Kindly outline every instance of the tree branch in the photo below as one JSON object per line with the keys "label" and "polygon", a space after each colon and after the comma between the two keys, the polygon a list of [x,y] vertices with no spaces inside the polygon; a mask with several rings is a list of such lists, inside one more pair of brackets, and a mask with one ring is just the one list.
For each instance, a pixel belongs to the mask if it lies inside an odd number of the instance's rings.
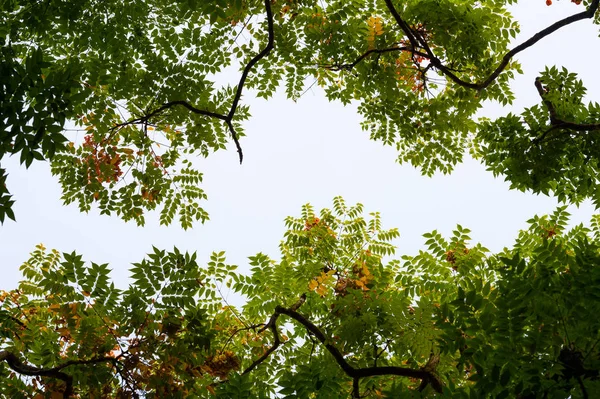
{"label": "tree branch", "polygon": [[[272,352],[273,352],[281,345],[281,341],[279,333],[276,322],[281,313],[276,311],[270,318],[269,321],[257,332],[261,333],[270,327],[274,337],[274,341],[272,345],[267,350],[263,355],[256,360],[247,368],[243,371],[242,375],[250,372],[258,366],[268,358]],[[305,302],[306,298],[306,294],[302,294],[298,301],[289,308],[291,310],[296,310]]]}
{"label": "tree branch", "polygon": [[[350,70],[354,68],[358,64],[362,61],[369,56],[373,54],[381,54],[390,52],[401,51],[410,51],[411,48],[404,46],[400,47],[392,47],[381,49],[373,49],[369,50],[358,57],[354,62],[350,63],[342,64],[322,65],[323,68],[328,69],[334,71],[346,70]],[[426,56],[426,54],[420,54],[418,55]]]}
{"label": "tree branch", "polygon": [[236,92],[229,112],[227,116],[227,120],[231,121],[233,118],[237,109],[238,104],[241,97],[243,88],[248,75],[251,69],[262,59],[270,53],[274,46],[274,27],[273,16],[271,8],[271,0],[264,0],[267,17],[268,31],[268,41],[266,46],[254,57],[253,57],[245,67],[240,78]]}
{"label": "tree branch", "polygon": [[114,364],[117,360],[111,357],[101,357],[84,360],[71,360],[52,368],[47,368],[47,369],[35,367],[22,362],[16,355],[3,349],[0,353],[0,362],[5,361],[12,370],[22,375],[31,376],[40,376],[49,377],[61,380],[65,382],[65,388],[63,392],[63,398],[68,398],[73,395],[73,377],[60,370],[73,365],[82,365],[99,363],[104,362],[110,362]]}
{"label": "tree branch", "polygon": [[151,118],[160,114],[166,110],[176,106],[182,106],[194,113],[218,119],[224,121],[227,125],[238,152],[240,164],[243,162],[243,154],[239,139],[232,122],[238,107],[247,77],[254,66],[271,52],[274,47],[274,27],[273,16],[271,6],[271,0],[265,0],[264,3],[267,16],[267,24],[268,38],[266,46],[248,62],[245,66],[240,77],[232,103],[227,115],[200,109],[192,105],[188,102],[184,100],[180,100],[168,102],[138,118],[116,125],[115,128],[146,122]]}
{"label": "tree branch", "polygon": [[360,379],[365,377],[391,375],[416,378],[423,380],[423,385],[431,384],[435,391],[441,393],[443,385],[439,377],[435,371],[436,366],[439,361],[439,355],[435,361],[433,355],[425,366],[420,369],[415,369],[393,366],[356,368],[350,365],[336,346],[335,347],[320,329],[296,310],[306,301],[306,296],[303,294],[299,301],[295,304],[288,308],[277,306],[275,311],[261,331],[270,328],[274,336],[274,341],[264,354],[252,363],[242,374],[247,374],[267,359],[281,344],[279,333],[277,327],[277,321],[280,315],[286,315],[297,321],[308,331],[315,336],[333,357],[342,370],[353,380],[353,397],[359,397],[357,386]]}
{"label": "tree branch", "polygon": [[581,20],[593,18],[600,4],[600,0],[593,0],[588,8],[584,11],[562,19],[535,34],[527,40],[506,53],[496,68],[486,79],[479,83],[474,83],[463,80],[456,75],[437,58],[424,39],[419,35],[414,33],[408,24],[403,20],[393,4],[391,0],[385,0],[385,4],[400,28],[408,38],[414,50],[419,46],[424,49],[430,62],[440,71],[457,84],[463,87],[478,90],[482,90],[489,86],[501,73],[507,66],[514,56],[532,46],[542,39],[550,35],[556,31],[568,25]]}
{"label": "tree branch", "polygon": [[577,123],[563,120],[557,116],[556,108],[554,106],[550,101],[545,98],[546,91],[539,77],[535,81],[535,86],[541,98],[549,113],[550,123],[551,127],[541,135],[532,141],[536,143],[543,141],[550,132],[559,129],[566,129],[581,132],[600,130],[600,123],[584,124]]}

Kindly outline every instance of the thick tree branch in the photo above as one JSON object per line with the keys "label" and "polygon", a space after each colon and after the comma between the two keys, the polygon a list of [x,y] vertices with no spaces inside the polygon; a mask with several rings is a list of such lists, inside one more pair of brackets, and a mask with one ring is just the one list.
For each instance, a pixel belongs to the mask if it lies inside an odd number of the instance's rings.
{"label": "thick tree branch", "polygon": [[304,302],[306,298],[304,294],[297,303],[288,308],[277,306],[274,313],[261,331],[270,328],[274,336],[274,342],[261,357],[254,361],[242,374],[247,374],[258,366],[263,362],[281,345],[281,341],[277,327],[277,321],[280,315],[286,315],[297,321],[319,341],[333,357],[342,370],[353,380],[353,397],[360,397],[357,386],[360,379],[365,377],[391,375],[416,378],[423,380],[424,387],[429,383],[436,391],[441,393],[443,385],[439,377],[435,371],[439,358],[432,357],[425,366],[420,369],[415,369],[393,366],[356,368],[350,365],[336,346],[335,347],[320,329],[297,311],[297,310]]}
{"label": "thick tree branch", "polygon": [[68,398],[73,395],[73,377],[60,370],[73,365],[80,365],[93,364],[105,362],[116,363],[117,359],[110,357],[101,357],[84,360],[70,360],[56,367],[44,369],[28,365],[22,361],[14,354],[8,351],[4,350],[0,352],[0,362],[5,361],[11,369],[19,374],[29,376],[38,376],[49,377],[61,380],[65,383],[65,388],[63,392],[63,397]]}
{"label": "thick tree branch", "polygon": [[579,376],[578,375],[577,380],[581,389],[583,399],[589,399],[589,395],[581,377]]}
{"label": "thick tree branch", "polygon": [[228,111],[227,115],[200,109],[183,100],[172,101],[164,104],[155,110],[151,111],[140,117],[115,126],[116,128],[139,123],[146,123],[151,118],[175,106],[182,106],[194,113],[221,120],[226,123],[238,152],[240,163],[241,164],[243,160],[243,154],[239,139],[232,122],[238,107],[244,87],[249,74],[252,69],[256,64],[270,53],[274,47],[274,27],[273,16],[271,6],[271,0],[265,0],[264,2],[267,18],[267,24],[268,38],[266,46],[245,65],[238,83],[231,106]]}
{"label": "thick tree branch", "polygon": [[42,376],[54,378],[62,380],[65,384],[65,389],[63,393],[63,398],[68,398],[73,394],[72,377],[64,372],[52,369],[43,369],[31,366],[24,363],[15,355],[13,353],[3,350],[5,351],[0,351],[0,361],[5,361],[12,370],[22,375],[31,376]]}
{"label": "thick tree branch", "polygon": [[396,21],[397,24],[407,37],[411,45],[413,51],[419,47],[415,36],[412,30],[408,24],[403,20],[393,4],[391,0],[385,0],[385,3],[388,9]]}
{"label": "thick tree branch", "polygon": [[477,90],[482,90],[489,86],[501,73],[508,65],[512,58],[517,54],[527,49],[535,44],[542,39],[550,35],[556,31],[568,25],[581,20],[593,18],[600,4],[600,0],[593,0],[588,8],[584,11],[562,19],[535,34],[527,40],[506,53],[496,68],[486,79],[479,83],[470,82],[463,80],[456,75],[437,58],[424,39],[420,35],[416,34],[402,18],[396,9],[391,0],[385,0],[385,4],[400,28],[408,38],[414,51],[419,47],[423,48],[427,54],[427,57],[432,65],[457,84],[464,87]]}

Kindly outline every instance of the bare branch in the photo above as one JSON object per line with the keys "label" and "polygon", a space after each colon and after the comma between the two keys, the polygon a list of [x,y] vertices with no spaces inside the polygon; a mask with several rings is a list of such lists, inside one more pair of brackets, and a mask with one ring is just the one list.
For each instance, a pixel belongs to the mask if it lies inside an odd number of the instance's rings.
{"label": "bare branch", "polygon": [[[246,374],[250,372],[259,365],[267,359],[270,355],[273,352],[281,345],[281,341],[279,333],[276,322],[281,313],[276,311],[269,320],[259,331],[259,333],[263,332],[268,328],[270,328],[273,334],[274,338],[273,344],[267,350],[263,355],[252,363],[242,374]],[[306,300],[306,294],[302,294],[298,301],[289,308],[290,311],[296,311]]]}
{"label": "bare branch", "polygon": [[277,327],[276,323],[280,313],[275,312],[271,317],[269,321],[261,331],[264,331],[265,328],[270,328],[273,334],[274,340],[272,344],[265,352],[262,356],[257,359],[247,368],[242,372],[242,375],[246,374],[250,372],[257,367],[263,362],[280,346],[281,342],[280,336]]}

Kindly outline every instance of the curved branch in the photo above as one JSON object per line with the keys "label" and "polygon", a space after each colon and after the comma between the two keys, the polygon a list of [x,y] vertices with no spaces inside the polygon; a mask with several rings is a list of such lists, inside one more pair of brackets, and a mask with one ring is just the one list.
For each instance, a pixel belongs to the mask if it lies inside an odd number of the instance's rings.
{"label": "curved branch", "polygon": [[414,50],[417,47],[416,42],[418,41],[421,47],[426,51],[428,60],[441,72],[457,84],[463,87],[478,90],[482,90],[489,86],[501,73],[507,66],[514,56],[532,46],[542,39],[550,35],[556,31],[568,25],[581,20],[593,18],[600,4],[600,0],[593,0],[588,8],[584,11],[562,19],[535,34],[527,40],[506,53],[494,71],[483,81],[479,83],[474,83],[463,80],[456,75],[436,57],[424,39],[419,35],[415,35],[411,28],[402,18],[394,6],[391,0],[385,0],[385,4],[400,28],[408,38]]}
{"label": "curved branch", "polygon": [[63,393],[63,398],[69,398],[73,393],[73,377],[61,371],[54,369],[43,369],[28,365],[22,362],[17,356],[10,352],[3,350],[5,351],[0,351],[0,361],[5,361],[12,370],[22,375],[31,376],[42,376],[54,378],[62,380],[65,384],[65,389]]}
{"label": "curved branch", "polygon": [[[279,333],[276,322],[281,313],[276,311],[271,317],[267,323],[259,330],[259,334],[269,328],[270,328],[272,332],[274,337],[274,341],[273,343],[262,356],[257,359],[247,368],[243,371],[242,375],[250,372],[258,366],[268,358],[272,352],[273,352],[281,345],[281,341]],[[306,295],[302,294],[299,300],[295,304],[290,307],[290,310],[296,311],[306,300]]]}
{"label": "curved branch", "polygon": [[276,312],[287,315],[300,323],[309,331],[321,342],[334,358],[338,364],[350,378],[361,378],[373,376],[393,375],[416,378],[424,380],[435,380],[436,384],[432,384],[437,391],[441,392],[441,383],[438,376],[424,368],[418,370],[409,368],[394,366],[383,366],[360,368],[355,368],[348,363],[337,347],[330,343],[331,341],[327,339],[323,332],[315,325],[303,316],[294,310],[284,308],[280,306],[276,308]]}
{"label": "curved branch", "polygon": [[194,113],[221,120],[226,123],[236,147],[239,157],[240,165],[243,160],[243,154],[239,139],[232,122],[238,107],[247,77],[254,66],[271,52],[274,47],[274,26],[273,17],[270,0],[265,0],[264,3],[267,16],[267,24],[268,38],[266,46],[247,63],[243,70],[227,115],[222,114],[197,108],[186,101],[180,100],[168,102],[156,109],[140,117],[115,126],[115,128],[122,127],[128,125],[147,122],[151,118],[174,106],[182,106]]}
{"label": "curved branch", "polygon": [[47,368],[47,369],[35,367],[22,362],[16,355],[8,351],[4,350],[0,352],[0,362],[5,361],[12,370],[22,375],[31,376],[40,376],[49,377],[61,380],[65,383],[65,389],[63,393],[63,398],[68,398],[73,395],[73,377],[60,370],[73,365],[82,365],[99,363],[104,362],[110,362],[114,364],[117,360],[111,357],[101,357],[85,360],[71,360],[52,368]]}
{"label": "curved branch", "polygon": [[414,369],[395,366],[391,366],[356,368],[350,365],[336,346],[335,347],[320,329],[296,310],[306,301],[306,296],[303,294],[299,301],[288,309],[278,305],[268,322],[261,331],[270,328],[274,336],[274,342],[261,357],[254,361],[242,374],[247,374],[267,359],[281,344],[279,333],[277,327],[277,321],[280,315],[286,315],[297,321],[308,331],[315,336],[333,357],[344,373],[353,379],[353,396],[357,398],[359,394],[357,386],[360,379],[365,377],[391,375],[416,378],[422,380],[424,385],[431,384],[434,389],[441,394],[443,385],[439,377],[435,371],[439,357],[432,356],[426,365],[419,369]]}
{"label": "curved branch", "polygon": [[[263,362],[281,345],[281,341],[276,322],[280,314],[276,312],[271,317],[269,321],[265,327],[270,328],[274,336],[274,340],[272,344],[265,352],[262,356],[257,359],[247,368],[242,372],[242,375],[246,374],[250,372],[257,367]],[[260,330],[264,332],[264,328]]]}
{"label": "curved branch", "polygon": [[256,56],[251,59],[245,67],[240,78],[236,92],[229,112],[227,116],[227,120],[231,121],[236,111],[242,92],[245,82],[250,71],[258,62],[270,53],[274,46],[274,27],[273,16],[271,8],[271,0],[265,0],[265,7],[267,16],[268,32],[268,41],[266,46]]}
{"label": "curved branch", "polygon": [[417,40],[412,30],[408,24],[403,20],[393,4],[391,0],[385,0],[385,3],[388,9],[396,21],[396,22],[407,37],[412,46],[412,50],[416,50],[418,46]]}
{"label": "curved branch", "polygon": [[543,103],[546,107],[549,113],[550,123],[550,128],[545,132],[534,140],[532,141],[535,143],[542,142],[549,133],[557,129],[566,129],[579,132],[594,131],[600,130],[600,123],[593,123],[589,124],[585,123],[577,123],[563,120],[557,116],[556,108],[554,106],[550,101],[545,98],[546,91],[539,77],[537,77],[534,83],[539,95],[542,99]]}
{"label": "curved branch", "polygon": [[593,18],[600,4],[600,0],[593,0],[588,8],[584,11],[562,19],[535,34],[527,40],[506,53],[499,65],[494,71],[484,82],[480,83],[481,89],[485,88],[496,79],[498,75],[502,72],[509,62],[515,55],[532,46],[542,39],[548,36],[558,30],[570,24],[581,20]]}

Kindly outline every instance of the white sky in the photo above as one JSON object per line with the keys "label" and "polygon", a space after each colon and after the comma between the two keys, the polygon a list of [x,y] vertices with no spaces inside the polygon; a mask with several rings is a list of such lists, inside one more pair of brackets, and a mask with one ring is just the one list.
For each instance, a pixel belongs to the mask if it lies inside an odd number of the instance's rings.
{"label": "white sky", "polygon": [[[229,262],[247,270],[247,257],[261,251],[278,259],[278,246],[284,231],[283,218],[289,215],[298,215],[302,204],[310,202],[318,209],[331,206],[333,197],[341,194],[348,203],[362,202],[368,211],[381,211],[385,227],[398,227],[401,233],[398,255],[415,253],[423,244],[422,234],[436,229],[447,235],[457,223],[472,230],[471,237],[494,252],[511,245],[519,230],[527,226],[525,221],[534,215],[552,212],[558,203],[552,198],[510,191],[502,179],[496,179],[475,161],[468,160],[448,176],[423,177],[413,167],[396,164],[396,151],[368,139],[368,134],[361,131],[355,108],[327,102],[318,89],[313,89],[296,104],[279,95],[268,101],[254,99],[248,92],[242,100],[251,106],[252,118],[245,125],[247,137],[241,141],[245,156],[243,165],[239,166],[234,148],[211,155],[208,159],[198,158],[197,163],[205,174],[204,188],[210,198],[203,204],[212,219],[185,232],[175,223],[169,227],[159,226],[158,215],[148,215],[146,227],[141,228],[114,217],[99,216],[95,210],[81,215],[75,205],[64,207],[60,200],[61,192],[56,178],[52,177],[47,163],[35,162],[28,171],[18,165],[18,156],[2,162],[9,172],[8,186],[17,202],[14,208],[18,223],[9,221],[0,227],[0,289],[14,289],[20,277],[19,267],[37,243],[66,252],[76,251],[84,255],[84,259],[100,263],[109,263],[117,286],[125,288],[130,264],[141,260],[153,245],[168,250],[176,246],[181,250],[198,251],[200,261],[204,262],[212,251],[226,250]],[[579,74],[588,89],[588,100],[600,101],[600,79],[595,68],[599,57],[598,27],[586,20],[561,30],[518,56],[525,72],[513,84],[518,100],[510,107],[487,106],[481,114],[492,117],[512,112],[519,113],[523,107],[540,102],[532,82],[545,65],[562,65]],[[549,24],[569,14],[584,10],[566,0],[555,1],[553,7],[547,7],[544,0],[526,0],[512,8],[522,30],[515,43],[519,43]],[[574,222],[587,222],[594,210],[588,203],[579,208],[571,207]]]}

